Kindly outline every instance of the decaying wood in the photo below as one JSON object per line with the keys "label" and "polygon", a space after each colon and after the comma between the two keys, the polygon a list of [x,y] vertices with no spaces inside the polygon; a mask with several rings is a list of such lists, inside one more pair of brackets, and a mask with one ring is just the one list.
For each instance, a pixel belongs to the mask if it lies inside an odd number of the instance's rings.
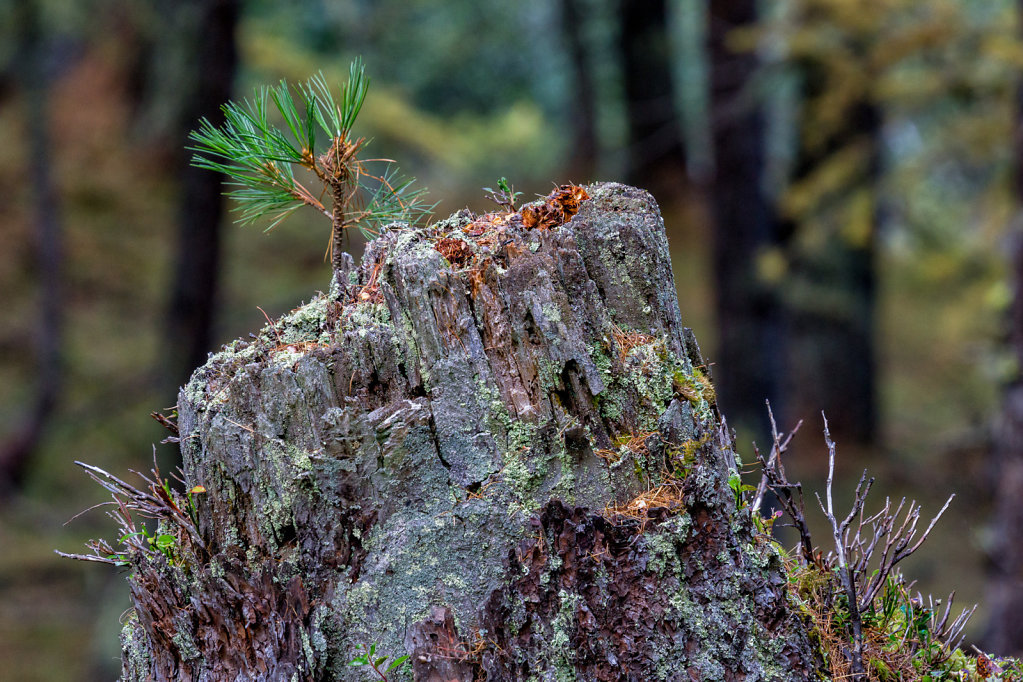
{"label": "decaying wood", "polygon": [[392,228],[370,245],[360,267],[346,259],[342,284],[268,327],[252,342],[235,342],[198,369],[180,395],[178,428],[187,484],[206,489],[196,498],[203,556],[133,555],[130,585],[135,609],[123,631],[124,679],[367,679],[365,669],[346,665],[368,643],[391,658],[409,654],[411,665],[390,674],[394,680],[734,680],[809,679],[817,665],[802,622],[792,613],[778,553],[753,531],[727,482],[738,466],[693,336],[681,324],[662,220],[649,194],[618,184],[573,188],[532,206],[523,214],[459,215],[425,229]]}

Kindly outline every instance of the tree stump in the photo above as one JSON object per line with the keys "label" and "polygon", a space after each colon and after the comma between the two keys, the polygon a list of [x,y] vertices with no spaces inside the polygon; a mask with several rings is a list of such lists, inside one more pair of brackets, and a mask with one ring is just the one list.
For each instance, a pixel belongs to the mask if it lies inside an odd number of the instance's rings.
{"label": "tree stump", "polygon": [[265,328],[255,340],[233,342],[196,371],[179,396],[179,427],[187,484],[206,488],[196,499],[202,551],[172,561],[160,554],[132,558],[131,591],[135,608],[122,633],[124,679],[264,680],[369,680],[368,669],[347,665],[366,645],[375,644],[377,655],[410,656],[409,664],[389,674],[390,680],[747,680],[810,679],[818,667],[804,624],[789,605],[781,557],[769,539],[756,535],[731,486],[739,465],[696,342],[681,322],[662,219],[650,194],[615,183],[564,189],[520,212],[473,217],[467,210],[423,230],[395,226],[369,245],[361,266],[348,265],[332,289]]}

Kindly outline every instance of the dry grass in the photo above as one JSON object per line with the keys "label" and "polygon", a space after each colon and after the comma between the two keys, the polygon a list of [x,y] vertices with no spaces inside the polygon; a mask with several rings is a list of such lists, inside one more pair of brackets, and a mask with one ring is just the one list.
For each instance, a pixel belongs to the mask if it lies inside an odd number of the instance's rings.
{"label": "dry grass", "polygon": [[646,444],[646,440],[657,431],[650,431],[628,435],[618,439],[619,449],[599,449],[595,451],[596,455],[610,464],[615,464],[621,460],[624,455],[620,450],[624,448],[631,452],[634,456],[646,456],[649,452]]}
{"label": "dry grass", "polygon": [[673,512],[684,508],[682,481],[671,477],[663,483],[640,494],[624,505],[614,502],[607,505],[600,513],[607,519],[613,521],[624,518],[629,518],[644,522],[649,518],[649,510],[656,508],[663,508]]}
{"label": "dry grass", "polygon": [[656,339],[650,335],[631,330],[624,330],[618,326],[612,323],[612,336],[618,349],[620,362],[624,362],[630,352],[637,347],[654,343]]}
{"label": "dry grass", "polygon": [[[852,662],[848,655],[851,637],[847,625],[836,620],[836,600],[841,590],[831,573],[817,566],[791,563],[788,569],[791,577],[795,581],[802,606],[813,624],[814,634],[827,658],[829,672],[832,680],[853,679]],[[898,646],[893,648],[890,634],[876,627],[865,626],[863,632],[864,637],[863,658],[867,680],[910,680],[919,679],[920,674],[913,664],[914,656],[908,647]]]}

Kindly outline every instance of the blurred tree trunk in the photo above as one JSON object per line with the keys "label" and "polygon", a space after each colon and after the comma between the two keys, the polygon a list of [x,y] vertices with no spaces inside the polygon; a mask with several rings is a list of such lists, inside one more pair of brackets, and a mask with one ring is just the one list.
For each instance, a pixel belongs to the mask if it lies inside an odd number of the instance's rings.
{"label": "blurred tree trunk", "polygon": [[[791,273],[784,294],[788,355],[785,392],[789,397],[789,413],[802,419],[825,412],[835,438],[851,445],[871,446],[877,438],[877,411],[875,327],[876,299],[875,245],[879,213],[878,187],[881,171],[880,161],[882,113],[866,95],[849,105],[839,125],[821,132],[813,118],[806,113],[830,85],[822,65],[811,62],[800,65],[804,114],[800,122],[800,141],[779,233],[785,244]],[[844,180],[834,191],[822,187],[837,168]],[[797,206],[809,196],[813,197],[810,207]]]}
{"label": "blurred tree trunk", "polygon": [[237,63],[235,33],[239,15],[239,0],[196,0],[178,4],[173,11],[185,14],[190,30],[178,38],[194,45],[194,58],[182,79],[195,85],[181,111],[176,134],[182,154],[177,158],[180,193],[176,260],[168,312],[166,340],[163,359],[168,387],[173,392],[186,381],[193,369],[204,363],[212,345],[213,320],[218,296],[218,279],[221,249],[221,220],[223,211],[222,176],[190,165],[190,155],[184,153],[185,138],[204,116],[216,125],[223,121],[220,106],[230,99]]}
{"label": "blurred tree trunk", "polygon": [[597,107],[595,83],[583,33],[587,15],[580,7],[580,0],[560,0],[562,30],[571,67],[573,86],[570,102],[570,114],[574,138],[570,157],[567,166],[569,176],[576,182],[591,182],[597,166],[597,151],[596,112]]}
{"label": "blurred tree trunk", "polygon": [[27,176],[31,189],[35,244],[35,267],[39,280],[38,322],[35,342],[36,378],[35,395],[19,430],[0,445],[0,497],[21,483],[47,424],[55,409],[62,383],[61,340],[63,309],[61,278],[63,247],[60,222],[60,204],[51,171],[52,158],[49,128],[48,93],[50,77],[47,66],[48,56],[39,9],[35,0],[19,0],[14,8],[19,39],[16,56],[15,78],[26,101],[29,166]]}
{"label": "blurred tree trunk", "polygon": [[[987,601],[991,611],[984,639],[986,648],[1001,655],[1023,655],[1023,561],[1023,472],[1023,83],[1019,83],[1016,94],[1016,123],[1013,142],[1015,162],[1013,186],[1017,207],[1015,222],[1011,227],[1012,246],[1011,251],[1012,302],[1009,335],[1009,342],[1017,362],[1017,375],[1004,392],[1001,421],[995,434],[994,453],[994,478],[996,489],[993,542],[989,555],[991,559]],[[1019,2],[1018,14],[1023,22],[1023,2]]]}
{"label": "blurred tree trunk", "polygon": [[778,303],[774,287],[759,274],[758,262],[771,248],[777,248],[777,218],[764,190],[765,130],[761,96],[753,91],[753,80],[759,63],[754,51],[735,52],[726,45],[732,29],[749,27],[757,21],[756,0],[713,0],[710,4],[707,49],[709,53],[714,166],[710,200],[714,221],[714,267],[717,321],[719,337],[714,376],[719,402],[734,427],[756,429],[758,442],[765,442],[769,429],[764,401],[770,399],[777,413],[781,406],[778,385],[784,355]]}
{"label": "blurred tree trunk", "polygon": [[678,194],[686,179],[685,154],[681,126],[675,101],[671,64],[671,50],[667,28],[667,0],[620,0],[619,13],[621,22],[620,33],[624,85],[628,152],[626,177],[628,181],[658,194]]}

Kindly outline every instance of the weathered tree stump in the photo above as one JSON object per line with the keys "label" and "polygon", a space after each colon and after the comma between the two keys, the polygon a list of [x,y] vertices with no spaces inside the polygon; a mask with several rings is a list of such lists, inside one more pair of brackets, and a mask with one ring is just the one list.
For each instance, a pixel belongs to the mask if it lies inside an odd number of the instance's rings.
{"label": "weathered tree stump", "polygon": [[694,339],[681,323],[663,224],[650,195],[618,184],[566,189],[521,214],[470,215],[467,210],[427,229],[391,229],[370,245],[360,267],[349,264],[346,281],[264,329],[254,342],[236,341],[199,368],[179,396],[181,446],[188,484],[206,487],[197,500],[202,551],[169,562],[162,554],[134,558],[130,581],[135,611],[123,629],[124,679],[269,680],[367,680],[367,669],[347,666],[362,645],[375,643],[378,654],[410,656],[411,666],[390,674],[391,680],[746,680],[809,679],[817,666],[803,623],[789,606],[781,558],[767,539],[756,536],[729,483],[739,466]]}

